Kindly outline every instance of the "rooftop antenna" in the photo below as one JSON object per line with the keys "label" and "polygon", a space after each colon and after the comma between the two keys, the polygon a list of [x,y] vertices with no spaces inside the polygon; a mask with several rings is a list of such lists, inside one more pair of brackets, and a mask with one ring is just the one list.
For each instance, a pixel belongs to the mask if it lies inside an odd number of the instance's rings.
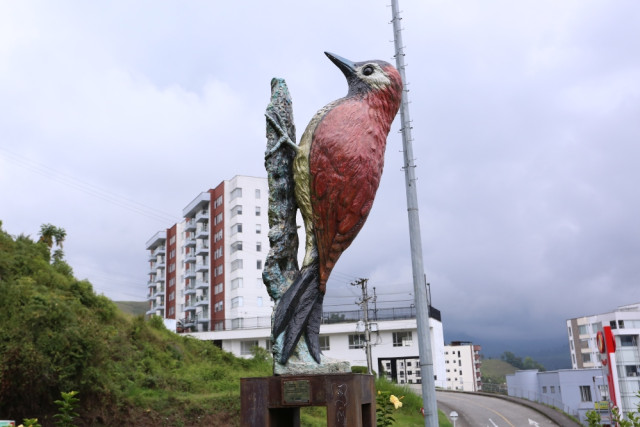
{"label": "rooftop antenna", "polygon": [[407,83],[406,84],[402,31],[400,23],[401,19],[397,0],[391,0],[396,66],[400,74],[403,84],[402,102],[400,107],[401,121],[401,129],[403,144],[405,178],[411,254],[419,347],[425,427],[438,427],[438,421],[432,351],[429,324],[429,303],[427,299],[426,282],[426,276],[424,272],[415,173],[415,167],[413,155]]}

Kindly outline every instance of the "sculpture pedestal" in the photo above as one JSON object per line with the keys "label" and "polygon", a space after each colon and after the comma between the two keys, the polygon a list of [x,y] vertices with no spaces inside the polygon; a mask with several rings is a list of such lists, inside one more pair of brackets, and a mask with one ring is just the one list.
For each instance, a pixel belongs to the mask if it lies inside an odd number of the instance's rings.
{"label": "sculpture pedestal", "polygon": [[246,427],[300,426],[300,408],[306,406],[327,406],[327,427],[372,427],[376,425],[375,388],[374,376],[361,374],[326,374],[324,375],[291,375],[241,379],[241,426]]}

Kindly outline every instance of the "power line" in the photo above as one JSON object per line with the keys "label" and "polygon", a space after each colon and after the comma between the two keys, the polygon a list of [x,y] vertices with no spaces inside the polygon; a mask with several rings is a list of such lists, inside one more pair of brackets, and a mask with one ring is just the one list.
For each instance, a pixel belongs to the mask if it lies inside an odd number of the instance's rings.
{"label": "power line", "polygon": [[177,221],[177,217],[170,214],[151,207],[125,197],[108,190],[101,188],[37,162],[31,160],[0,146],[0,151],[6,159],[16,165],[35,173],[58,182],[72,188],[115,205],[152,219],[165,223]]}

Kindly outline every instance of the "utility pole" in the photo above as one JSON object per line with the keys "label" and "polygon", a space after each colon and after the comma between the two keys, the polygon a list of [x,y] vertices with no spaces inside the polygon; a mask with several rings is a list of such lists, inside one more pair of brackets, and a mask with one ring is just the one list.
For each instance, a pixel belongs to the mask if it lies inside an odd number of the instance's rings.
{"label": "utility pole", "polygon": [[360,304],[363,309],[363,319],[365,330],[365,348],[367,363],[367,373],[372,375],[372,367],[371,344],[371,334],[368,316],[368,303],[369,299],[367,292],[367,285],[368,279],[361,278],[356,281],[350,284],[353,286],[360,286],[362,291],[362,298]]}
{"label": "utility pole", "polygon": [[416,315],[419,343],[419,350],[422,381],[422,394],[426,427],[438,427],[438,420],[433,363],[429,322],[429,304],[427,300],[426,283],[424,271],[415,174],[415,167],[413,155],[407,83],[405,74],[404,51],[402,36],[401,19],[397,0],[391,0],[394,39],[396,66],[400,74],[403,84],[402,100],[400,109],[404,159],[405,180],[413,277],[414,291],[416,307]]}

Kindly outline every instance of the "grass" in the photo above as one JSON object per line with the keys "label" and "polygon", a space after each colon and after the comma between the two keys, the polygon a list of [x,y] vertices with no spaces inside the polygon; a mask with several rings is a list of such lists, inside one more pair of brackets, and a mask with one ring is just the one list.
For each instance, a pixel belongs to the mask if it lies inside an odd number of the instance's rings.
{"label": "grass", "polygon": [[517,368],[499,359],[483,359],[480,370],[483,378],[483,382],[495,384],[502,384],[506,383],[506,375],[515,373]]}

